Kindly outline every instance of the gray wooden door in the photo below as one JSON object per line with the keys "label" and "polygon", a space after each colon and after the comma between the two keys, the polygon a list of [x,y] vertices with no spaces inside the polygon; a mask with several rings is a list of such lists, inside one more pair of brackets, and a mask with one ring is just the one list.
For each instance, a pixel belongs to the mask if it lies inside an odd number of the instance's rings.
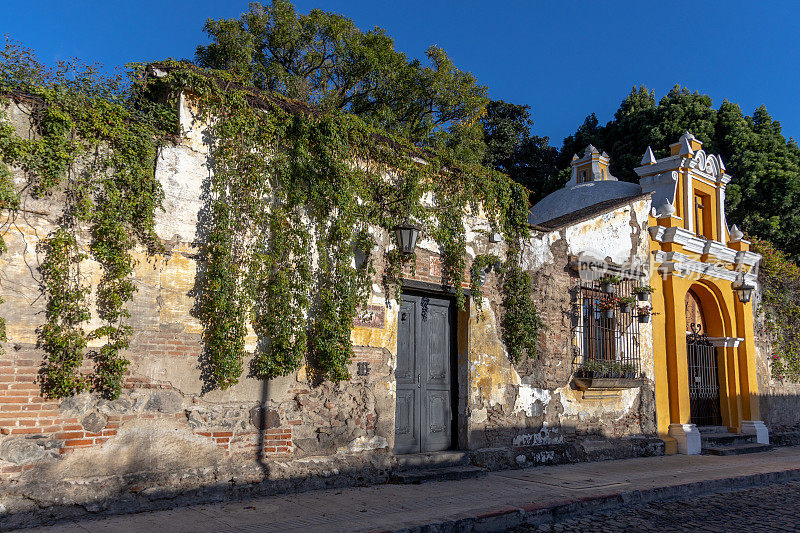
{"label": "gray wooden door", "polygon": [[398,360],[396,374],[397,395],[394,451],[398,454],[438,451],[449,449],[451,444],[451,427],[452,419],[451,398],[452,302],[446,299],[408,295],[403,295],[398,320]]}

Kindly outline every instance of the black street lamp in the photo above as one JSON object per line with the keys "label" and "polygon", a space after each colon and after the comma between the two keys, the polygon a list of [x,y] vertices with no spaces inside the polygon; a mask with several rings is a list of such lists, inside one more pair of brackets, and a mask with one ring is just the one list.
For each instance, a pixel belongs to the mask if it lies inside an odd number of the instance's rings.
{"label": "black street lamp", "polygon": [[753,290],[755,289],[755,285],[746,281],[744,278],[744,274],[740,272],[740,274],[736,281],[732,283],[732,288],[736,293],[738,298],[741,303],[746,303],[750,302]]}
{"label": "black street lamp", "polygon": [[413,225],[407,221],[398,225],[393,228],[396,233],[398,244],[403,254],[413,254],[419,235],[420,227]]}

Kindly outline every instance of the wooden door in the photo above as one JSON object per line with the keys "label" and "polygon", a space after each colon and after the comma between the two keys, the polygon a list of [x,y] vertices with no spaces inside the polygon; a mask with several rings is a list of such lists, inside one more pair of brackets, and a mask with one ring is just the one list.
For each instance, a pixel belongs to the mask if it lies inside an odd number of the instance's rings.
{"label": "wooden door", "polygon": [[395,424],[395,453],[402,454],[447,450],[451,446],[452,424],[451,386],[452,333],[453,310],[451,300],[413,295],[404,295],[398,319],[398,362],[396,372],[397,398]]}

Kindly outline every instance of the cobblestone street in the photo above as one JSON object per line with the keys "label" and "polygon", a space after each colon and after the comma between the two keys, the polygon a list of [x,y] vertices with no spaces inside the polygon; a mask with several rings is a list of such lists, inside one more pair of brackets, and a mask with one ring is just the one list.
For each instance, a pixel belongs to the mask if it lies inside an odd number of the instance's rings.
{"label": "cobblestone street", "polygon": [[800,482],[796,481],[686,499],[664,501],[632,506],[556,523],[515,529],[515,533],[541,532],[670,531],[692,532],[701,531],[725,532],[729,531],[766,532],[800,531]]}

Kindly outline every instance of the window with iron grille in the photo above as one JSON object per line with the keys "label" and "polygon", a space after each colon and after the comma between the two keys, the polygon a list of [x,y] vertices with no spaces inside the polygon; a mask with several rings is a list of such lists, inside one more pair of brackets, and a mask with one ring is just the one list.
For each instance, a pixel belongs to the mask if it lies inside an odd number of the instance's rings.
{"label": "window with iron grille", "polygon": [[632,280],[624,279],[616,283],[601,283],[601,280],[589,281],[580,280],[574,289],[573,306],[573,371],[578,375],[598,377],[609,377],[640,378],[640,345],[638,309],[633,297],[633,287],[638,284]]}

